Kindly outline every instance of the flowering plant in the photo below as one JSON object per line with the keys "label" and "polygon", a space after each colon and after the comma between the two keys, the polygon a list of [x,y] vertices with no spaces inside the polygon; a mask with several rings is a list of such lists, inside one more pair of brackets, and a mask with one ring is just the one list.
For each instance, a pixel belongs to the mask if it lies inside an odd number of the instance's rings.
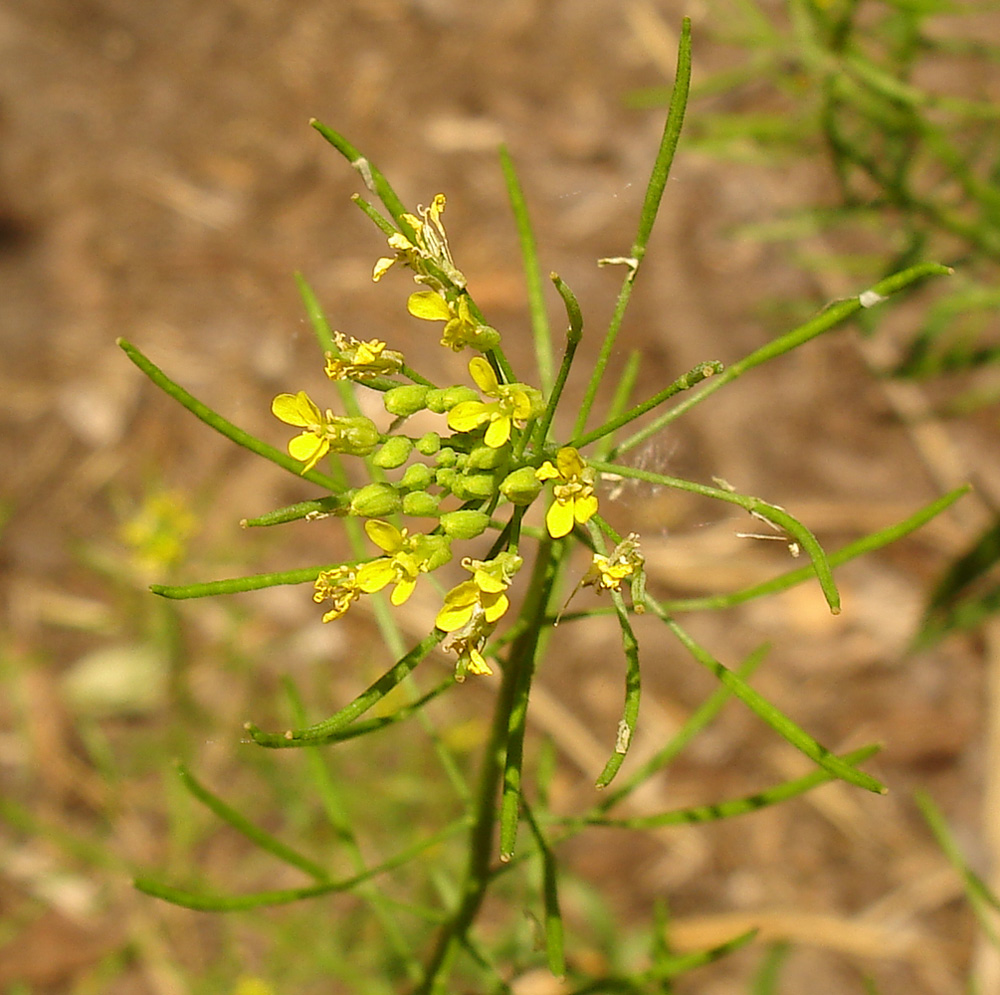
{"label": "flowering plant", "polygon": [[[502,870],[529,852],[542,856],[545,957],[555,975],[567,969],[553,845],[589,826],[622,825],[608,812],[673,757],[733,694],[816,764],[812,774],[755,795],[702,809],[665,812],[649,825],[727,817],[789,797],[835,777],[878,793],[884,786],[857,766],[874,748],[836,757],[746,683],[757,656],[731,671],[689,635],[674,616],[697,607],[724,607],[814,579],[833,613],[841,609],[831,567],[915,529],[958,497],[956,491],[895,526],[827,556],[810,530],[783,508],[720,483],[709,485],[631,467],[626,457],[640,443],[741,374],[806,342],[924,277],[947,271],[931,263],[913,267],[845,300],[728,367],[706,360],[640,404],[629,401],[637,364],[627,367],[606,416],[592,427],[594,407],[644,257],[680,132],[690,77],[690,34],[684,22],[673,99],[630,252],[611,261],[625,270],[615,310],[570,430],[556,416],[582,335],[583,319],[575,295],[555,273],[551,278],[566,308],[567,328],[559,363],[543,305],[530,223],[510,156],[501,156],[528,270],[537,366],[534,378],[520,379],[504,350],[502,334],[487,322],[453,257],[443,220],[445,195],[409,212],[376,166],[336,132],[315,121],[313,125],[357,170],[386,213],[358,195],[354,201],[384,234],[390,253],[377,259],[371,277],[378,283],[393,266],[409,269],[419,287],[405,302],[411,316],[443,323],[441,346],[469,353],[469,382],[439,387],[409,363],[403,341],[359,340],[330,329],[308,285],[302,291],[345,413],[323,408],[303,391],[279,394],[271,404],[275,417],[298,430],[284,452],[242,431],[175,384],[128,342],[121,347],[152,380],[221,433],[324,490],[321,496],[246,522],[253,527],[304,519],[364,522],[353,560],[308,569],[152,590],[167,598],[187,598],[310,581],[324,622],[335,623],[358,603],[391,587],[390,605],[404,604],[420,584],[458,555],[468,577],[443,594],[427,635],[354,699],[322,723],[272,733],[247,724],[252,741],[269,749],[333,744],[406,719],[436,695],[454,690],[470,675],[498,681],[491,730],[481,758],[478,787],[467,795],[467,812],[441,832],[468,832],[468,858],[456,898],[438,913],[438,933],[427,957],[411,965],[416,993],[444,992],[461,952],[497,983],[497,971],[470,936],[487,892]],[[525,735],[533,675],[541,663],[554,625],[584,622],[593,612],[566,613],[561,591],[573,583],[609,595],[624,655],[624,706],[598,787],[611,785],[628,754],[640,711],[640,642],[632,619],[644,613],[674,636],[692,659],[719,678],[721,690],[676,738],[584,814],[557,818],[524,792]],[[617,531],[602,507],[601,480],[614,476],[688,491],[742,508],[780,530],[810,561],[760,586],[714,599],[711,605],[659,600],[647,592],[640,536]],[[333,880],[314,864],[292,859],[288,846],[255,827],[254,842],[317,878],[310,887],[225,898],[182,890],[146,878],[137,883],[144,891],[189,907],[223,910],[296,900],[354,887],[434,846],[441,834],[422,840],[354,880]],[[458,659],[452,673],[412,703],[376,720],[362,719],[441,645]],[[677,972],[665,943],[656,941],[647,967],[634,976],[603,979],[614,990],[646,990]],[[377,391],[387,416],[387,428],[361,413],[356,391]],[[436,431],[407,435],[407,420],[425,410],[439,417]],[[345,459],[363,460],[370,482],[352,488],[341,468]],[[702,955],[708,960],[749,940],[743,935]],[[589,564],[580,570],[570,553],[583,546]],[[673,404],[637,428],[635,423],[672,400]],[[218,801],[213,809],[228,819],[229,808]],[[597,989],[581,977],[579,991]]]}

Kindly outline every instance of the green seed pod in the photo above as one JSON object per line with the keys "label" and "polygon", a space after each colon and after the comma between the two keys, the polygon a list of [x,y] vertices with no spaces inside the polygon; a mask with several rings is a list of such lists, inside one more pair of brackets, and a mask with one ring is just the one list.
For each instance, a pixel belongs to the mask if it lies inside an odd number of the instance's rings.
{"label": "green seed pod", "polygon": [[526,506],[532,503],[541,491],[543,484],[536,478],[534,467],[526,466],[514,471],[506,477],[500,485],[500,491],[504,497],[516,505]]}
{"label": "green seed pod", "polygon": [[413,385],[404,385],[389,389],[383,396],[383,403],[387,412],[396,416],[407,417],[427,407],[426,399],[431,389],[423,385],[415,384]]}
{"label": "green seed pod", "polygon": [[466,465],[467,470],[492,470],[502,465],[509,458],[510,447],[506,445],[498,448],[493,448],[482,444],[469,453]]}
{"label": "green seed pod", "polygon": [[439,497],[422,490],[417,490],[404,495],[402,501],[402,510],[405,515],[413,517],[438,517]]}
{"label": "green seed pod", "polygon": [[351,514],[367,518],[384,517],[398,512],[401,508],[400,496],[392,485],[380,482],[370,484],[359,489],[351,499],[350,508]]}
{"label": "green seed pod", "polygon": [[416,443],[416,448],[422,455],[429,456],[436,454],[441,447],[441,439],[437,432],[430,432],[419,439]]}
{"label": "green seed pod", "polygon": [[424,490],[434,482],[434,471],[426,465],[421,463],[415,463],[407,468],[398,486],[402,490],[409,492],[413,491]]}
{"label": "green seed pod", "polygon": [[440,523],[446,535],[453,539],[470,540],[482,534],[489,524],[489,516],[480,511],[472,510],[458,510],[443,514],[440,519]]}
{"label": "green seed pod", "polygon": [[394,469],[400,466],[407,460],[413,447],[411,440],[402,436],[395,436],[389,438],[374,456],[372,461],[374,465],[383,469]]}
{"label": "green seed pod", "polygon": [[496,489],[496,482],[492,474],[470,474],[456,477],[452,485],[452,493],[462,501],[475,500],[485,500],[493,496]]}
{"label": "green seed pod", "polygon": [[434,413],[442,414],[448,411],[460,402],[478,400],[479,394],[471,388],[461,385],[457,385],[449,388],[430,390],[426,396],[426,407]]}

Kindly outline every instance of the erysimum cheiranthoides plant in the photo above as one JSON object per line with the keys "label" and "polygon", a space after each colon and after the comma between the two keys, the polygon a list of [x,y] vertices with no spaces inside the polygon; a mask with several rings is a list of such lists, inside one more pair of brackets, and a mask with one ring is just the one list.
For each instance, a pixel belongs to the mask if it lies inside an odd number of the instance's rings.
{"label": "erysimum cheiranthoides plant", "polygon": [[[833,612],[840,611],[832,567],[919,528],[962,493],[950,493],[896,525],[827,555],[807,527],[782,508],[717,481],[714,486],[637,469],[624,460],[632,449],[736,377],[801,345],[923,278],[948,271],[935,263],[914,266],[844,300],[732,365],[706,360],[642,403],[629,403],[637,363],[626,367],[604,420],[592,427],[595,400],[643,260],[679,136],[690,79],[690,25],[684,21],[671,106],[630,252],[604,262],[622,266],[625,279],[569,437],[555,438],[556,415],[582,333],[582,314],[572,291],[553,273],[569,321],[560,362],[548,330],[531,227],[511,159],[501,154],[528,275],[537,368],[534,378],[512,368],[500,332],[487,322],[452,255],[444,225],[445,197],[438,193],[427,206],[408,211],[377,167],[337,133],[317,122],[312,124],[355,168],[389,217],[359,196],[355,201],[387,238],[389,252],[373,264],[376,283],[393,265],[410,269],[419,288],[406,301],[410,315],[442,325],[441,346],[468,355],[468,382],[440,387],[409,365],[403,348],[332,332],[305,282],[300,286],[344,412],[338,415],[301,391],[276,396],[273,415],[297,430],[285,453],[240,430],[175,384],[128,342],[121,347],[151,379],[219,433],[318,486],[323,495],[246,523],[262,526],[307,519],[341,519],[355,543],[356,558],[315,568],[179,587],[153,587],[162,597],[187,598],[311,582],[325,622],[334,623],[364,599],[388,589],[392,606],[404,604],[421,581],[457,556],[468,577],[444,593],[427,635],[334,716],[304,728],[272,733],[247,724],[252,741],[269,749],[335,744],[407,719],[441,693],[457,693],[468,676],[497,682],[492,720],[479,763],[477,787],[463,794],[463,814],[426,838],[402,841],[395,855],[348,878],[335,878],[327,869],[253,823],[182,770],[183,784],[201,801],[263,849],[314,878],[305,888],[227,896],[184,890],[145,877],[137,882],[142,891],[190,908],[230,912],[370,887],[377,878],[421,856],[450,834],[468,834],[463,874],[434,910],[412,906],[437,931],[426,953],[404,951],[405,972],[415,993],[446,992],[476,977],[483,990],[505,991],[509,976],[542,960],[556,976],[568,976],[568,991],[665,991],[677,974],[747,942],[749,934],[694,956],[675,956],[660,929],[653,929],[647,961],[637,968],[595,977],[565,954],[556,844],[591,827],[649,827],[731,817],[784,800],[834,778],[880,793],[884,786],[857,766],[876,751],[871,746],[841,757],[832,754],[746,683],[760,653],[729,669],[687,633],[674,616],[698,608],[723,608],[814,579]],[[721,686],[675,738],[581,814],[557,817],[547,809],[544,789],[529,799],[524,791],[525,735],[532,685],[569,590],[587,585],[609,596],[621,632],[625,706],[597,788],[608,788],[628,754],[639,714],[641,650],[631,622],[634,612],[655,616],[696,662],[716,676]],[[609,475],[687,491],[740,507],[773,527],[809,562],[755,588],[695,601],[660,601],[645,591],[640,536],[620,533],[601,512],[600,481]],[[747,797],[626,821],[611,812],[640,785],[667,765],[732,695],[739,699],[816,765],[812,773]],[[499,964],[473,929],[489,889],[506,873],[534,866],[539,860],[542,944]],[[454,673],[404,706],[374,719],[364,717],[441,645],[455,657]],[[386,431],[360,413],[356,391],[379,391],[388,417]],[[413,438],[405,432],[408,417],[427,410],[439,417],[439,429]],[[371,482],[353,489],[343,469],[345,460],[363,461]],[[571,577],[571,549],[586,546],[590,567]],[[586,624],[587,611],[562,615],[562,624]],[[510,609],[514,592],[522,608],[514,619]],[[525,519],[535,505],[545,508],[536,518]]]}

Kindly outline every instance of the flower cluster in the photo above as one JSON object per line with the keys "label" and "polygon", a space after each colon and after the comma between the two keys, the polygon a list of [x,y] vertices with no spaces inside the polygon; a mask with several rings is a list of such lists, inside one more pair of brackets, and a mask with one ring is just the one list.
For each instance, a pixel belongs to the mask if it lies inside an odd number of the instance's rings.
{"label": "flower cluster", "polygon": [[[326,373],[333,380],[350,380],[380,392],[383,407],[393,420],[386,434],[369,418],[325,413],[303,392],[277,395],[271,409],[279,419],[303,430],[288,443],[288,453],[310,471],[328,454],[366,457],[377,476],[370,484],[338,495],[335,513],[366,518],[365,532],[381,553],[364,562],[339,564],[319,573],[313,600],[330,605],[322,620],[340,619],[359,598],[391,586],[390,602],[397,607],[408,601],[420,578],[450,561],[452,542],[475,539],[494,523],[498,507],[506,501],[516,510],[489,560],[463,558],[461,564],[472,576],[447,592],[436,618],[437,628],[450,635],[445,647],[457,653],[456,678],[492,672],[487,660],[487,643],[510,606],[508,590],[523,561],[517,550],[522,515],[550,483],[551,497],[544,521],[551,538],[562,539],[597,515],[596,473],[573,446],[556,447],[533,431],[546,409],[546,399],[538,388],[515,380],[500,349],[500,334],[483,321],[454,262],[442,220],[446,199],[439,193],[428,207],[401,216],[387,241],[394,255],[379,258],[372,275],[377,283],[396,262],[410,269],[422,289],[410,295],[406,309],[420,320],[445,322],[441,345],[455,351],[470,347],[479,353],[467,363],[472,384],[437,388],[408,368],[402,355],[377,338],[365,341],[334,332],[335,349],[326,353]],[[597,556],[581,584],[616,590],[622,579],[641,573],[642,560],[632,535],[607,558]],[[442,417],[441,431],[413,437],[401,430],[407,418],[425,411]],[[432,521],[428,531],[411,531],[387,519],[397,515]]]}

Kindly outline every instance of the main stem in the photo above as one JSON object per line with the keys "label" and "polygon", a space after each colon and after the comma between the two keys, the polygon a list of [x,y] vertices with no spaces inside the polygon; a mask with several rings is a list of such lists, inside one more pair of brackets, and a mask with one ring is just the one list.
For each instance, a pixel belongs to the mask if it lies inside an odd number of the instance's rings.
{"label": "main stem", "polygon": [[539,549],[522,615],[529,622],[522,634],[513,644],[503,669],[503,675],[493,714],[489,739],[484,751],[475,801],[474,819],[469,838],[469,858],[464,877],[461,902],[451,919],[442,926],[427,964],[423,979],[413,991],[413,995],[438,995],[443,992],[452,963],[479,911],[490,882],[494,832],[497,819],[499,790],[504,770],[511,715],[518,700],[518,693],[534,666],[538,641],[559,559],[559,548],[545,541]]}

